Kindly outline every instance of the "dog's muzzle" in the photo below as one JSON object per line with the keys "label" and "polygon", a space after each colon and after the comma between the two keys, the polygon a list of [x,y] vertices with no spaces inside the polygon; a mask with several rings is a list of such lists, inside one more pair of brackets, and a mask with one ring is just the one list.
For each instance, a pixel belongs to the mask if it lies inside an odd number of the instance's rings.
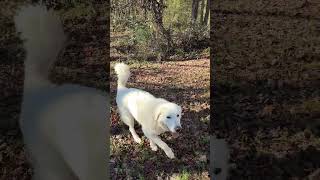
{"label": "dog's muzzle", "polygon": [[176,127],[174,128],[176,133],[180,133],[182,129],[181,127]]}
{"label": "dog's muzzle", "polygon": [[177,138],[178,137],[180,132],[181,132],[182,128],[180,127],[176,127],[174,128],[175,132],[172,133],[173,138]]}

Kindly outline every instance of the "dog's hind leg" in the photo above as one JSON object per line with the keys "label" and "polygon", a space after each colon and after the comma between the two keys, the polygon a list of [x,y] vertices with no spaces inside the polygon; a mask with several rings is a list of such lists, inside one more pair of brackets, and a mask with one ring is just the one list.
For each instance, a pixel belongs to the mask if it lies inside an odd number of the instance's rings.
{"label": "dog's hind leg", "polygon": [[129,126],[129,130],[131,133],[135,141],[136,142],[140,144],[142,141],[138,135],[137,134],[134,128],[134,119],[132,115],[127,111],[123,109],[120,109],[119,107],[120,116],[121,120],[127,125]]}

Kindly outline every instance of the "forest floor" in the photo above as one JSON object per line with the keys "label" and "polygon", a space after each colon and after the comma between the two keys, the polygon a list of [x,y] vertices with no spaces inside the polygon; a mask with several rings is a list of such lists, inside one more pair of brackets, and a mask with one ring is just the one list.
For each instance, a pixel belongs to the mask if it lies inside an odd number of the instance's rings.
{"label": "forest floor", "polygon": [[227,140],[230,150],[230,179],[238,180],[257,179],[261,180],[278,179],[306,179],[312,175],[317,175],[316,179],[320,179],[320,98],[319,83],[320,33],[319,29],[320,17],[316,9],[320,7],[319,1],[268,1],[256,3],[249,1],[230,1],[218,2],[214,4],[211,18],[214,28],[211,33],[213,52],[213,91],[211,95],[213,103],[211,107],[213,114],[211,120],[212,125],[211,134]]}

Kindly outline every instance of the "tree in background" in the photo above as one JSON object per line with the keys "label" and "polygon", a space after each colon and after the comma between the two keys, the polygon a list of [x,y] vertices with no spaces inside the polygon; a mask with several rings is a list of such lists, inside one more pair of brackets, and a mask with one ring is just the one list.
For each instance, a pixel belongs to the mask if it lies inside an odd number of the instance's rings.
{"label": "tree in background", "polygon": [[[157,59],[160,60],[166,59],[170,54],[172,51],[172,40],[171,35],[170,28],[165,29],[167,28],[164,27],[163,18],[164,10],[166,7],[164,0],[147,0],[147,4],[149,4],[149,11],[150,9],[153,15],[153,19],[156,31],[155,32],[157,41],[156,41],[158,45],[157,45],[160,52]],[[163,41],[160,40],[165,40]]]}
{"label": "tree in background", "polygon": [[[207,25],[208,21],[209,14],[210,8],[210,0],[193,0],[192,2],[192,6],[191,19],[192,23],[196,23],[197,19],[198,19],[198,15],[200,15],[200,19],[199,20],[202,25]],[[200,10],[199,12],[199,6],[201,3]]]}
{"label": "tree in background", "polygon": [[[195,0],[191,1],[177,0],[112,0],[111,17],[112,22],[111,27],[114,34],[127,34],[128,37],[121,36],[121,38],[113,39],[113,43],[117,49],[122,49],[121,52],[132,53],[143,59],[154,59],[163,60],[177,54],[182,55],[192,52],[196,49],[204,49],[208,47],[205,42],[208,37],[209,0]],[[120,36],[114,35],[115,38]]]}
{"label": "tree in background", "polygon": [[197,21],[198,13],[199,4],[199,0],[193,0],[192,3],[192,13],[191,17],[192,19],[192,23],[195,23]]}
{"label": "tree in background", "polygon": [[[203,24],[208,25],[209,20],[208,22],[209,18],[210,8],[210,0],[207,0],[206,6],[206,10],[205,15],[203,21],[202,25]],[[204,3],[204,0],[203,1]]]}

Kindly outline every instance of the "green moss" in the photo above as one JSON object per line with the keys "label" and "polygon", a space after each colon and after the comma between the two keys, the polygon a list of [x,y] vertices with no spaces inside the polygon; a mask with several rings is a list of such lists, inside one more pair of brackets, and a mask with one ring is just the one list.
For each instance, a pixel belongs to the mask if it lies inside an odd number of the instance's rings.
{"label": "green moss", "polygon": [[319,99],[309,99],[311,100],[307,100],[303,102],[301,106],[302,110],[309,112],[316,113],[316,112],[320,112],[320,103]]}
{"label": "green moss", "polygon": [[191,175],[190,174],[190,173],[185,170],[183,170],[181,174],[175,179],[178,180],[189,180]]}

